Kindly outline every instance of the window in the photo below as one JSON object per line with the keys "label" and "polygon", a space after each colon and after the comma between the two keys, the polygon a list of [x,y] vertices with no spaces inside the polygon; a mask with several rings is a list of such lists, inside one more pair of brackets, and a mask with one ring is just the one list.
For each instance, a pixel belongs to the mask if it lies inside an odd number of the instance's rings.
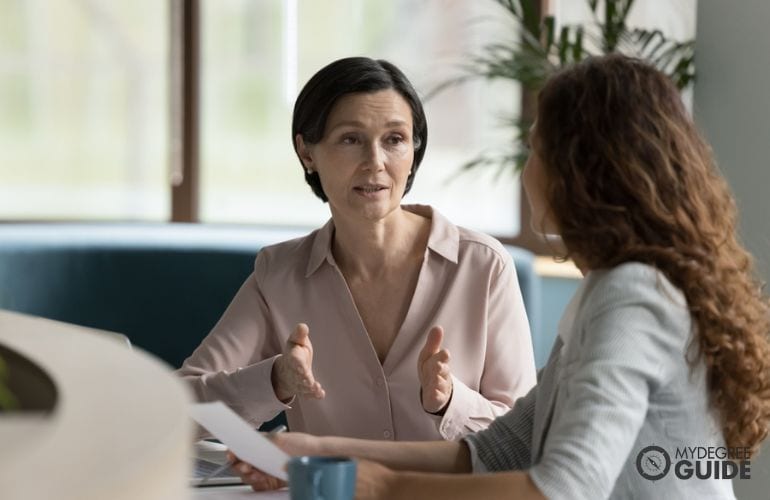
{"label": "window", "polygon": [[0,191],[0,219],[86,219],[165,220],[169,219],[167,85],[168,14],[155,0],[134,0],[128,3],[102,0],[0,0]]}
{"label": "window", "polygon": [[[212,222],[234,222],[317,226],[329,217],[328,209],[313,195],[305,183],[291,143],[291,117],[295,95],[313,73],[336,58],[358,55],[387,59],[401,67],[422,96],[451,76],[457,76],[464,57],[480,46],[502,36],[512,37],[508,26],[492,18],[498,9],[494,2],[470,2],[462,0],[401,0],[384,2],[377,0],[211,0],[202,2],[201,219]],[[509,141],[508,132],[499,126],[499,117],[520,104],[516,87],[478,82],[452,88],[425,102],[429,131],[428,150],[414,184],[404,203],[430,203],[456,223],[496,234],[515,234],[518,229],[518,179],[509,173],[497,176],[495,171],[481,168],[458,176],[459,167],[485,148],[502,147]]]}

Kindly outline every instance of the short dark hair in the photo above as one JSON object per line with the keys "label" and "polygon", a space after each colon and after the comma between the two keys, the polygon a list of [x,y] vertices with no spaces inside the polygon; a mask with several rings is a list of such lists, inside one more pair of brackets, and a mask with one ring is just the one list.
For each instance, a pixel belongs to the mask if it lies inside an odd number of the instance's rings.
{"label": "short dark hair", "polygon": [[[370,93],[382,90],[393,89],[403,97],[411,108],[413,124],[414,159],[411,171],[407,179],[404,194],[408,193],[425,152],[427,141],[427,123],[422,104],[414,88],[405,75],[393,64],[384,60],[376,60],[365,57],[350,57],[334,61],[315,73],[302,89],[295,103],[292,124],[292,143],[299,158],[295,137],[300,134],[306,143],[315,144],[322,140],[330,111],[340,97],[353,93]],[[307,173],[303,167],[306,182],[310,185],[314,193],[325,202],[329,200],[324,192],[317,172]]]}

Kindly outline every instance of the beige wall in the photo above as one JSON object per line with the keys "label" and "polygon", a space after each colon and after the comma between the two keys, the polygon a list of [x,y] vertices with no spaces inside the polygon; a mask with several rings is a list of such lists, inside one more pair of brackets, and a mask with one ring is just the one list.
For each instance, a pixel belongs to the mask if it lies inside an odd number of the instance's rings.
{"label": "beige wall", "polygon": [[[770,163],[770,33],[767,27],[770,19],[770,3],[766,0],[699,0],[697,8],[697,31],[696,62],[698,75],[694,93],[694,110],[696,119],[712,145],[718,161],[736,196],[741,214],[740,222],[744,242],[753,254],[765,281],[770,281]],[[767,499],[770,491],[770,443],[766,442],[763,453],[752,465],[752,480],[736,482],[735,488],[738,499]]]}

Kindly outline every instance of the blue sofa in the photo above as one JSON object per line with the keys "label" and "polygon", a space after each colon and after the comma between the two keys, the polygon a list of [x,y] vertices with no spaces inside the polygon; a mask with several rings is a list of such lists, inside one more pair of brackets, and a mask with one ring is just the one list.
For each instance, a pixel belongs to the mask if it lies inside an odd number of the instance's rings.
{"label": "blue sofa", "polygon": [[[191,224],[70,224],[0,224],[0,308],[12,310],[91,327],[123,333],[136,345],[159,357],[173,367],[178,367],[212,328],[252,269],[256,252],[263,246],[302,235],[306,231]],[[538,332],[540,281],[533,271],[533,255],[519,248],[506,247],[513,256],[533,332]]]}

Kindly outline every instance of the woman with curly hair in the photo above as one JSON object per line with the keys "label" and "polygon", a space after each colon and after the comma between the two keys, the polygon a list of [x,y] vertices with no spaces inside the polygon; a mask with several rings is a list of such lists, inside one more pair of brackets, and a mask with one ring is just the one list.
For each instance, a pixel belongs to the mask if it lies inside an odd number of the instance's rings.
{"label": "woman with curly hair", "polygon": [[[586,276],[562,318],[555,346],[535,388],[488,428],[454,443],[390,443],[286,434],[275,442],[293,454],[349,454],[360,458],[357,498],[688,498],[734,498],[731,481],[700,469],[701,478],[686,479],[669,468],[677,450],[694,447],[711,448],[718,458],[737,461],[751,457],[767,434],[770,420],[770,316],[768,303],[753,273],[751,258],[736,237],[736,205],[714,162],[711,150],[700,136],[674,85],[660,71],[636,59],[614,54],[581,62],[554,75],[540,92],[537,120],[531,134],[531,154],[522,178],[532,210],[532,224],[540,233],[559,235],[567,253]],[[240,463],[245,478],[256,490],[274,485],[274,481]],[[446,474],[471,471],[495,474]]]}

